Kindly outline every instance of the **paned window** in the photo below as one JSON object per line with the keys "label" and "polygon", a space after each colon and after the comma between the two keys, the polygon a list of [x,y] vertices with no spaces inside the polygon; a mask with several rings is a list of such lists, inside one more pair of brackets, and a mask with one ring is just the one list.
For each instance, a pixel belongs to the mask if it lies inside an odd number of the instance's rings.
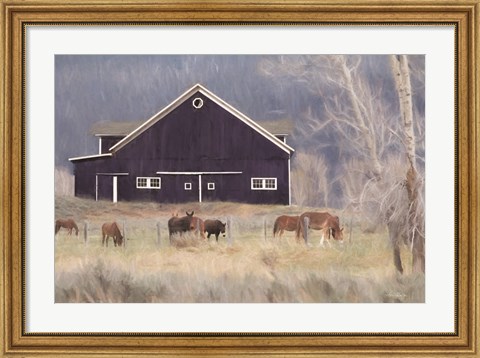
{"label": "paned window", "polygon": [[251,178],[251,189],[254,190],[277,190],[277,178]]}
{"label": "paned window", "polygon": [[160,189],[161,187],[161,178],[157,177],[137,177],[136,180],[136,187],[139,189]]}

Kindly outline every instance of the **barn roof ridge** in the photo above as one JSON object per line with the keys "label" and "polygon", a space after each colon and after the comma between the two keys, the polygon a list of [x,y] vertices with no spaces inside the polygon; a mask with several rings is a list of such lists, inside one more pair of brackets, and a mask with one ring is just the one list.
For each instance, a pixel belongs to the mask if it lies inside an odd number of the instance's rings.
{"label": "barn roof ridge", "polygon": [[140,125],[132,131],[121,140],[110,148],[109,149],[110,153],[114,153],[122,148],[136,138],[174,110],[180,105],[189,97],[195,93],[200,92],[218,105],[238,118],[276,145],[289,154],[295,151],[294,149],[276,137],[270,132],[241,112],[229,104],[199,83],[198,83],[186,91],[168,105]]}

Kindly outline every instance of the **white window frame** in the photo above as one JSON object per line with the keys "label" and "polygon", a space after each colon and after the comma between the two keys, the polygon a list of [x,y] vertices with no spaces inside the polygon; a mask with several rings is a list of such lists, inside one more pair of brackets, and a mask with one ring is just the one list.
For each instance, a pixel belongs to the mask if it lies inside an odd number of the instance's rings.
{"label": "white window frame", "polygon": [[207,183],[207,190],[215,190],[215,184],[214,182],[211,182]]}
{"label": "white window frame", "polygon": [[184,185],[184,190],[192,190],[192,183],[190,182],[185,182]]}
{"label": "white window frame", "polygon": [[[136,180],[136,188],[139,189],[157,189],[155,190],[161,189],[161,177],[137,177]],[[139,186],[139,181],[143,179],[147,180],[146,181],[146,186]],[[154,179],[158,180],[159,184],[159,186],[153,186],[152,183],[152,179]]]}
{"label": "white window frame", "polygon": [[[270,177],[268,178],[262,178],[254,177],[256,178],[251,178],[251,190],[277,190],[277,178]],[[274,180],[274,187],[272,188],[267,188],[266,185],[266,181],[269,180]],[[261,180],[261,187],[254,187],[254,181],[257,180]]]}
{"label": "white window frame", "polygon": [[193,98],[192,104],[195,109],[199,109],[202,108],[204,103],[202,98],[198,97],[197,96],[194,100]]}

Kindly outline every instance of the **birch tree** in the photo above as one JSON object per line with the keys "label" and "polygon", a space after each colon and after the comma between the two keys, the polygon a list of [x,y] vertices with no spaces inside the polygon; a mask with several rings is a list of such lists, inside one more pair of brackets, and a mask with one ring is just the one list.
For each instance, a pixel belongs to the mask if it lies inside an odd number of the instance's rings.
{"label": "birch tree", "polygon": [[420,211],[424,210],[423,206],[419,205],[419,176],[417,168],[416,159],[414,123],[412,97],[412,89],[410,79],[408,59],[406,55],[390,55],[390,61],[393,75],[395,80],[396,88],[398,94],[401,116],[403,123],[403,131],[406,154],[409,167],[406,173],[406,187],[409,202],[407,215],[408,219],[408,240],[411,244],[413,259],[413,272],[425,272],[425,244],[423,216]]}
{"label": "birch tree", "polygon": [[[338,165],[342,167],[339,174],[344,186],[343,195],[347,198],[346,207],[356,207],[359,213],[371,222],[371,227],[387,224],[390,238],[393,245],[394,264],[398,271],[404,273],[399,251],[402,241],[410,245],[413,258],[413,272],[424,272],[424,227],[422,178],[417,167],[417,163],[415,131],[423,133],[423,122],[414,120],[414,109],[407,56],[386,56],[381,59],[384,64],[382,75],[374,81],[367,75],[362,67],[363,56],[314,56],[300,59],[294,58],[291,64],[284,58],[276,66],[271,63],[265,66],[266,73],[292,77],[296,81],[305,84],[311,92],[319,98],[323,111],[308,110],[298,126],[304,129],[303,134],[312,136],[312,128],[330,132],[341,155]],[[421,84],[423,68],[414,72]],[[423,147],[423,137],[418,141]],[[332,165],[331,161],[326,160],[326,165]]]}

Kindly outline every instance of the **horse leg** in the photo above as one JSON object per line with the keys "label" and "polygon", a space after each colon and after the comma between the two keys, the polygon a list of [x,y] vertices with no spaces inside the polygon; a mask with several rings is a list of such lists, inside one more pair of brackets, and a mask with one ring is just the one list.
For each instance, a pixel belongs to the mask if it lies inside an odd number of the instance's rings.
{"label": "horse leg", "polygon": [[332,247],[331,241],[330,238],[331,238],[330,233],[330,228],[327,228],[326,231],[325,235],[326,235],[327,242],[330,248],[331,247]]}
{"label": "horse leg", "polygon": [[321,237],[319,246],[323,248],[325,247],[324,241],[325,239],[325,230],[322,230],[321,233]]}
{"label": "horse leg", "polygon": [[219,233],[215,233],[216,239],[217,244],[218,242]]}

